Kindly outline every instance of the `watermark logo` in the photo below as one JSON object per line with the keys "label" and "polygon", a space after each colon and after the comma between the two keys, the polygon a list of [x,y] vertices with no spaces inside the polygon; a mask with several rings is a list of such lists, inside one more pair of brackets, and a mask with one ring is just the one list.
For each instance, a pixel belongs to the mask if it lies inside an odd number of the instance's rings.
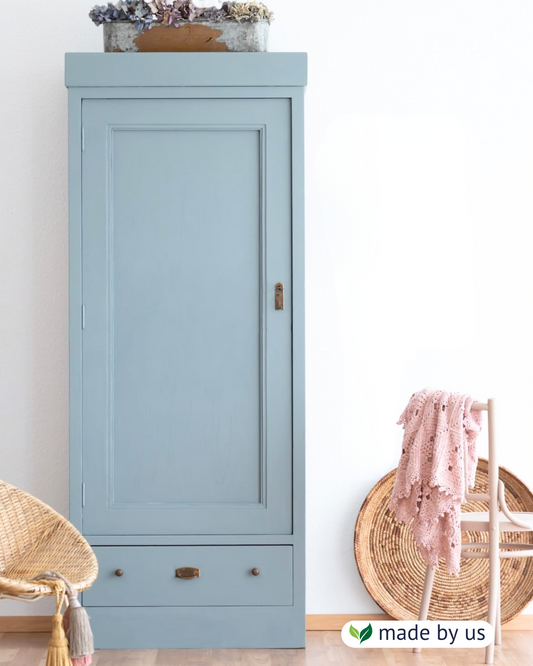
{"label": "watermark logo", "polygon": [[359,645],[370,638],[373,632],[371,624],[369,622],[368,626],[361,630],[361,632],[351,624],[349,630],[350,635],[359,641]]}
{"label": "watermark logo", "polygon": [[363,647],[367,648],[400,647],[411,648],[436,647],[451,648],[484,647],[492,642],[494,634],[493,628],[487,622],[479,621],[459,621],[455,622],[445,621],[398,621],[391,620],[368,623],[363,623],[349,622],[344,625],[341,634],[342,640],[347,646],[355,648]]}

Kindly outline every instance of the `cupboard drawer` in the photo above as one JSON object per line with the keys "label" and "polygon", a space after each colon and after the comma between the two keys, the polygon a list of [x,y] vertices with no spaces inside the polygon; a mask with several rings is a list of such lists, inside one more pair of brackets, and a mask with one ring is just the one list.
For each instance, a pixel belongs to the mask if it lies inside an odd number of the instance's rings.
{"label": "cupboard drawer", "polygon": [[[83,606],[289,606],[293,604],[292,559],[292,546],[200,546],[158,547],[131,546],[127,547],[94,547],[99,564],[99,577],[91,589],[83,593]],[[177,577],[176,570],[183,568],[199,569],[201,576],[189,580]],[[253,575],[252,570],[258,570],[258,575]]]}

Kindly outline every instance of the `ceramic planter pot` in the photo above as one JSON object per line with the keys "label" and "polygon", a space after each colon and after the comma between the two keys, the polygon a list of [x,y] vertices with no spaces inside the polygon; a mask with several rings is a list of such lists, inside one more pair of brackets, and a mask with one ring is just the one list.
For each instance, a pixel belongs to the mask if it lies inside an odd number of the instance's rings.
{"label": "ceramic planter pot", "polygon": [[129,21],[104,22],[104,51],[109,52],[218,52],[222,51],[235,52],[265,52],[268,48],[269,21],[250,22],[224,21],[220,22],[198,21],[184,24],[178,28],[155,23],[150,30],[140,31]]}

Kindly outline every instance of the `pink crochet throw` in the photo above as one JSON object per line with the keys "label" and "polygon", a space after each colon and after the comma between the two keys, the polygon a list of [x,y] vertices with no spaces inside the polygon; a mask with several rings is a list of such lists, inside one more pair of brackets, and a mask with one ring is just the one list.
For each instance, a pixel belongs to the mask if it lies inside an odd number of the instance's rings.
{"label": "pink crochet throw", "polygon": [[481,428],[481,411],[470,409],[474,399],[467,395],[425,389],[413,395],[398,422],[404,429],[402,451],[389,509],[395,512],[397,520],[403,523],[411,523],[415,540],[426,564],[434,568],[438,566],[439,558],[444,558],[450,574],[458,575],[460,569],[461,547],[461,504],[466,501],[464,456],[465,446],[468,454],[468,487],[474,486],[477,463],[476,441]]}

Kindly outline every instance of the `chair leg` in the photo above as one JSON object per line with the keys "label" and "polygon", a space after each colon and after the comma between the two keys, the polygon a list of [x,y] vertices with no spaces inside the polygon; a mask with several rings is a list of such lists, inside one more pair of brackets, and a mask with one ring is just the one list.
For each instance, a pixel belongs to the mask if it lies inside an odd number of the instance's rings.
{"label": "chair leg", "polygon": [[502,644],[501,623],[501,586],[499,586],[499,593],[497,607],[496,625],[495,630],[495,645],[499,646]]}
{"label": "chair leg", "polygon": [[499,480],[499,470],[496,455],[495,400],[488,399],[488,428],[489,450],[489,481],[488,485],[489,503],[489,545],[488,549],[489,569],[488,622],[494,630],[494,637],[492,643],[486,647],[485,664],[493,664],[494,658],[494,647],[496,640],[496,630],[497,612],[500,596],[500,575],[499,504],[498,496]]}
{"label": "chair leg", "polygon": [[494,660],[494,646],[498,639],[497,624],[498,609],[500,598],[500,571],[499,548],[499,533],[494,534],[489,533],[489,598],[488,623],[494,628],[494,639],[492,643],[486,647],[485,664],[493,664]]}
{"label": "chair leg", "polygon": [[[435,574],[436,569],[428,566],[426,570],[424,585],[420,608],[418,621],[423,621],[427,620],[428,613]],[[413,649],[413,653],[420,653],[422,648],[418,647]]]}

